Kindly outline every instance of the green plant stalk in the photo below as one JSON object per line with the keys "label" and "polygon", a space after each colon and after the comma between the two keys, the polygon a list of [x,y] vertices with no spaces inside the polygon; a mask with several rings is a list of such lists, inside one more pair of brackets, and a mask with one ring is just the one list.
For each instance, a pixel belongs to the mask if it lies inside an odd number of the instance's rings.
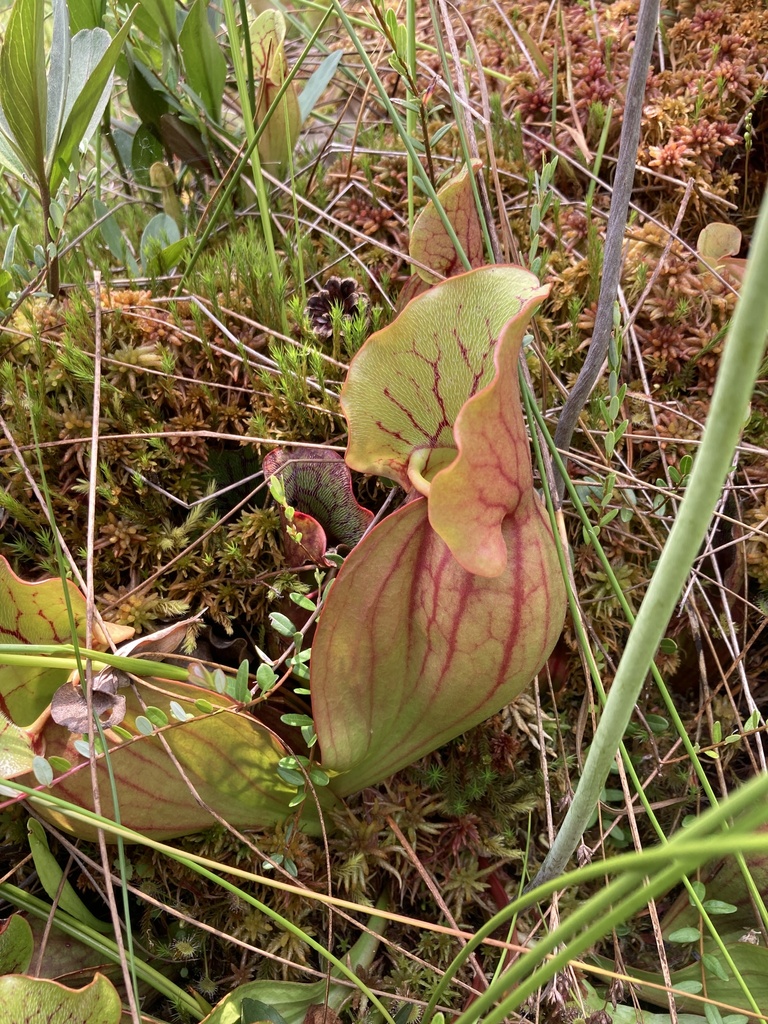
{"label": "green plant stalk", "polygon": [[[193,871],[236,895],[265,915],[282,929],[298,937],[338,970],[343,977],[350,981],[363,993],[382,1015],[387,1024],[395,1024],[391,1016],[378,998],[346,964],[296,925],[245,891],[217,874],[216,870],[257,882],[284,889],[305,897],[322,899],[322,895],[279,883],[274,880],[181,852],[162,843],[156,842],[109,819],[75,806],[44,791],[25,786],[13,780],[3,780],[2,788],[27,795],[31,803],[54,808],[67,814],[72,820],[98,827],[115,836],[121,836],[125,841],[143,845],[162,853]],[[375,908],[362,908],[358,905],[350,905],[357,910],[364,909],[367,914],[376,914]]]}
{"label": "green plant stalk", "polygon": [[[20,644],[0,644],[0,664],[47,668],[61,668],[70,671],[82,671],[83,659],[90,660],[97,671],[109,666],[114,667],[125,672],[144,677],[149,676],[184,682],[189,682],[189,670],[181,666],[95,651],[78,646],[77,650],[81,660],[76,655],[74,646],[68,645],[24,645],[22,649],[31,652],[27,655],[19,653]],[[49,654],[67,654],[69,657],[37,657]]]}
{"label": "green plant stalk", "polygon": [[576,847],[597,802],[647,673],[707,530],[731,464],[763,355],[768,327],[768,215],[768,194],[762,201],[743,286],[724,351],[699,452],[695,458],[688,487],[632,629],[583,770],[583,774],[561,829],[537,876],[537,883],[559,875]]}
{"label": "green plant stalk", "polygon": [[[521,390],[529,422],[536,421],[540,432],[547,442],[554,460],[565,482],[571,499],[629,624],[633,626],[635,619],[576,490],[568,476],[566,468],[552,440],[545,423],[521,375]],[[711,805],[715,806],[718,801],[692,742],[671,696],[656,665],[651,663],[651,672],[669,715]],[[692,902],[736,979],[746,994],[746,985],[693,886],[685,877],[683,883]],[[625,770],[646,813],[648,819],[663,844],[668,841],[648,799],[625,745],[622,740],[619,749]],[[569,590],[569,603],[576,633],[603,708],[606,700],[605,690],[587,638],[582,627],[578,609]],[[735,857],[751,897],[766,927],[768,927],[768,912],[762,895],[757,888],[743,854],[736,852]],[[549,491],[545,489],[545,496],[559,552],[561,548]],[[539,434],[534,431],[532,436],[541,478],[546,478],[539,446]],[[566,572],[562,556],[561,569]]]}
{"label": "green plant stalk", "polygon": [[[546,479],[539,437],[544,436],[552,448],[564,480],[571,491],[574,502],[583,521],[589,529],[591,542],[607,565],[612,587],[621,596],[622,606],[630,624],[634,622],[634,618],[580,500],[559,457],[521,371],[520,375],[521,391],[529,423],[538,421],[539,430],[531,430],[532,441],[541,478]],[[587,637],[583,633],[580,616],[569,582],[565,555],[556,523],[553,503],[549,488],[544,488],[544,497],[555,539],[563,578],[566,582],[568,599],[574,625],[593,680],[603,706],[607,698]],[[753,1002],[748,986],[705,908],[701,897],[685,875],[682,880],[692,902],[716,944],[721,955],[748,1000]],[[619,748],[625,769],[652,825],[662,845],[666,845],[668,841],[645,792],[623,740]],[[739,852],[736,857],[753,898],[765,921],[765,906],[748,869],[743,853]],[[669,693],[659,677],[656,681],[670,704]],[[687,734],[678,718],[678,733],[687,739]],[[701,770],[696,754],[691,750],[693,759]],[[502,959],[494,979],[501,974]],[[717,802],[712,793],[711,805],[715,806]]]}
{"label": "green plant stalk", "polygon": [[[603,927],[599,935],[605,935],[613,925],[608,920],[609,908],[616,903],[618,894],[623,898],[638,888],[639,880],[654,874],[658,878],[669,869],[674,876],[666,888],[671,888],[681,877],[709,859],[719,858],[729,852],[744,851],[755,841],[768,843],[768,837],[763,833],[747,836],[742,830],[757,828],[768,816],[768,808],[764,802],[768,789],[768,777],[758,775],[720,805],[710,809],[696,821],[678,834],[668,844],[641,853],[623,854],[605,861],[596,862],[541,884],[510,903],[484,925],[453,960],[436,986],[423,1015],[422,1024],[430,1024],[435,1008],[443,998],[453,978],[470,955],[501,925],[533,904],[543,902],[558,890],[625,869],[620,890],[615,882],[601,890],[525,956],[539,959],[562,942],[566,933],[571,931],[574,918]],[[510,985],[510,972],[518,968],[516,963],[501,976],[492,995],[488,989],[455,1024],[472,1024]],[[738,830],[734,827],[723,833],[717,832],[730,817],[742,816]],[[566,962],[577,954],[573,949],[562,950]],[[660,893],[655,891],[645,896],[649,899]],[[674,861],[675,872],[670,867],[670,858]]]}
{"label": "green plant stalk", "polygon": [[[53,923],[60,931],[100,954],[107,960],[116,964],[120,963],[119,949],[113,940],[94,930],[57,908],[53,914]],[[137,976],[161,994],[182,1008],[195,1020],[199,1020],[204,1016],[200,1006],[191,994],[173,983],[170,979],[134,955],[133,959]],[[51,918],[52,906],[12,884],[7,882],[0,884],[0,895],[10,903],[33,916],[45,921]]]}
{"label": "green plant stalk", "polygon": [[[466,113],[468,107],[456,102],[450,67],[440,31],[440,19],[434,0],[429,0],[430,9],[435,36],[445,79],[448,84],[454,120],[457,128],[464,165],[470,169],[473,155],[467,133],[474,131],[470,117]],[[496,261],[487,221],[477,182],[476,175],[472,172],[470,179],[473,197],[484,239],[485,250],[491,263]],[[452,47],[452,55],[456,68],[457,79],[462,73],[462,64],[460,56],[455,47],[455,41],[451,39]],[[462,97],[466,99],[466,89],[460,89]],[[475,140],[474,153],[479,151]],[[443,13],[448,17],[447,8]]]}
{"label": "green plant stalk", "polygon": [[[641,853],[622,854],[608,861],[589,864],[518,898],[479,930],[454,961],[439,985],[441,993],[468,955],[515,914],[536,902],[542,902],[561,887],[577,885],[612,874],[629,874],[639,878],[667,868],[671,859],[697,867],[711,857],[720,857],[739,851],[746,853],[765,853],[768,849],[768,833],[748,834],[733,828],[716,836],[716,846],[710,851],[704,849],[702,839],[732,817],[742,815],[741,828],[755,828],[768,814],[764,797],[768,794],[768,777],[757,776],[721,805],[709,811],[672,840],[674,847],[657,847]],[[351,902],[304,890],[284,882],[231,866],[223,867],[212,860],[177,850],[163,843],[147,838],[104,817],[77,807],[45,791],[31,788],[10,780],[3,783],[3,788],[27,795],[32,803],[66,812],[73,820],[102,828],[113,835],[122,835],[127,841],[145,846],[184,864],[190,870],[211,869],[208,877],[248,900],[243,891],[224,882],[213,872],[224,870],[230,875],[252,883],[262,884],[334,906],[400,920],[401,916],[375,908],[363,908]],[[284,919],[264,906],[263,911],[279,924]],[[440,998],[436,994],[429,1003],[434,1008]],[[359,980],[350,978],[360,987]]]}
{"label": "green plant stalk", "polygon": [[232,173],[215,208],[208,219],[174,293],[178,297],[181,293],[184,285],[201,255],[236,187],[270,119],[314,46],[315,42],[332,11],[332,6],[325,9],[325,16],[320,22],[305,46],[295,64],[278,90],[260,125],[255,131],[245,150],[239,163]]}
{"label": "green plant stalk", "polygon": [[[407,53],[406,57],[411,79],[416,84],[418,72],[416,52],[417,48],[416,29],[416,0],[406,0]],[[407,199],[409,236],[412,230],[415,218],[415,188],[414,167],[409,155],[407,163]],[[410,138],[414,136],[417,122],[416,111],[412,108],[412,104],[419,102],[419,98],[408,90],[407,95],[408,103],[406,107],[406,130]],[[415,267],[411,266],[411,274],[417,273]]]}
{"label": "green plant stalk", "polygon": [[464,268],[470,270],[471,266],[456,233],[437,196],[436,191],[418,157],[414,145],[392,103],[384,86],[376,72],[365,48],[355,33],[351,22],[338,0],[332,0],[336,14],[344,26],[379,94],[380,99],[388,115],[408,154],[410,160],[417,173],[423,191],[432,202]]}
{"label": "green plant stalk", "polygon": [[[618,290],[627,217],[634,179],[647,75],[658,23],[659,0],[641,0],[630,67],[617,164],[605,241],[601,285],[592,339],[584,364],[564,406],[557,425],[555,441],[558,448],[567,453],[577,420],[598,378],[608,349],[613,323],[613,306]],[[557,482],[560,499],[564,492],[564,481],[562,477]]]}
{"label": "green plant stalk", "polygon": [[607,108],[601,133],[592,169],[592,173],[585,200],[585,206],[588,220],[591,216],[593,201],[601,167],[613,113],[613,103],[611,102]]}
{"label": "green plant stalk", "polygon": [[253,63],[253,59],[247,8],[246,4],[246,0],[239,0],[239,5],[241,25],[245,55],[245,61],[248,89],[247,94],[251,112],[256,109],[256,92]]}
{"label": "green plant stalk", "polygon": [[[280,275],[272,230],[270,209],[260,159],[254,122],[255,110],[250,101],[249,94],[249,80],[242,59],[239,34],[232,0],[223,0],[223,10],[230,43],[230,49],[236,81],[241,103],[245,132],[248,143],[248,157],[244,154],[242,160],[243,164],[248,158],[252,164],[253,182],[256,192],[261,224],[274,282],[278,281]],[[288,326],[286,311],[282,309],[281,314],[283,334],[288,332]],[[272,106],[264,119],[264,125],[268,124],[272,111]],[[254,83],[251,72],[250,84]]]}

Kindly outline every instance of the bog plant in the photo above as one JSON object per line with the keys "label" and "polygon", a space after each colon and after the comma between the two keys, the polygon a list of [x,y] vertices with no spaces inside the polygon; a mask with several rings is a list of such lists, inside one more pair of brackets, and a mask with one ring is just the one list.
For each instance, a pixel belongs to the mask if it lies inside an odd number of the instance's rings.
{"label": "bog plant", "polygon": [[[408,496],[402,507],[369,532],[370,516],[352,498],[347,467],[337,458],[304,459],[291,472],[291,458],[268,458],[267,474],[283,478],[281,506],[296,565],[305,556],[326,565],[327,534],[353,548],[326,597],[313,647],[310,675],[312,716],[284,714],[282,724],[299,725],[310,750],[317,736],[322,776],[298,749],[294,775],[285,779],[287,751],[279,739],[242,705],[251,701],[247,685],[205,690],[206,675],[178,669],[128,690],[116,711],[119,683],[115,672],[101,666],[94,680],[95,707],[102,716],[124,824],[155,836],[182,834],[202,827],[215,811],[237,826],[275,824],[296,802],[302,764],[314,785],[330,782],[322,803],[330,810],[338,798],[380,781],[504,707],[542,667],[562,631],[565,595],[555,543],[544,507],[534,489],[528,441],[518,389],[517,362],[526,323],[547,291],[523,268],[500,265],[453,277],[413,300],[389,327],[372,336],[354,359],[341,400],[350,431],[347,466],[394,479]],[[28,744],[15,775],[43,754],[64,770],[55,791],[82,806],[91,806],[91,776],[81,769],[92,750],[77,737],[88,732],[79,691],[82,672],[65,685],[56,671],[19,690],[19,669],[4,669],[2,681],[21,701],[3,735],[14,748]],[[16,609],[40,604],[37,585],[20,582],[6,567],[10,640]],[[272,618],[296,648],[289,666],[299,671],[302,635],[283,615]],[[23,640],[61,642],[63,608],[56,631],[49,638],[32,613],[25,620],[37,631]],[[168,779],[161,806],[146,796],[158,774]],[[315,802],[305,801],[305,825],[317,827]],[[167,652],[158,633],[144,653]],[[313,478],[326,481],[309,505]],[[308,484],[302,480],[301,463],[309,463]],[[307,509],[293,509],[297,494]],[[66,816],[53,815],[66,828]]]}
{"label": "bog plant", "polygon": [[[45,5],[43,0],[16,0],[10,15],[0,57],[0,164],[29,184],[40,204],[45,245],[36,248],[36,260],[47,269],[47,290],[56,297],[59,290],[59,249],[69,201],[58,192],[72,170],[78,167],[80,153],[95,132],[109,98],[113,72],[136,9],[130,13],[113,40],[103,28],[83,29],[72,36],[66,0],[53,0],[53,35],[47,73],[45,46]],[[13,257],[7,253],[6,260],[13,263]]]}

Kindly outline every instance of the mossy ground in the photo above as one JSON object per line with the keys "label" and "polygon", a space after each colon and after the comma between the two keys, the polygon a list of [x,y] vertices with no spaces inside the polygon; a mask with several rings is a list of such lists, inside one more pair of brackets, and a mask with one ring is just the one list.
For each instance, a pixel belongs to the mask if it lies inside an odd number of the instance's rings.
{"label": "mossy ground", "polygon": [[[176,616],[204,608],[219,661],[235,665],[271,644],[266,618],[287,591],[303,585],[285,563],[276,508],[256,475],[272,441],[346,444],[337,398],[346,363],[372,325],[386,324],[407,275],[406,164],[400,143],[363,91],[339,85],[330,123],[349,99],[357,121],[345,116],[320,159],[299,149],[298,192],[323,212],[296,237],[289,200],[278,190],[274,197],[284,280],[274,281],[258,223],[239,206],[176,300],[172,281],[121,283],[121,267],[107,268],[97,235],[63,268],[68,286],[60,301],[27,300],[0,335],[0,410],[3,422],[0,547],[22,578],[58,574],[53,534],[19,463],[47,485],[57,525],[81,564],[85,565],[87,479],[94,382],[94,299],[89,266],[102,267],[102,384],[94,556],[97,604],[104,617],[150,631]],[[681,461],[696,452],[736,294],[697,260],[696,239],[705,225],[724,220],[743,230],[745,252],[767,175],[765,75],[768,21],[752,0],[669,4],[649,79],[622,277],[624,321],[630,320],[617,377],[629,387],[615,421],[629,423],[615,453],[605,453],[607,376],[583,413],[569,467],[595,522],[616,509],[599,538],[631,607],[638,607],[684,488]],[[537,687],[503,714],[381,786],[353,798],[324,846],[299,834],[251,837],[261,854],[284,853],[295,863],[300,880],[362,902],[374,900],[385,885],[403,914],[433,918],[437,913],[418,866],[430,874],[457,923],[477,928],[542,860],[574,784],[592,729],[593,697],[570,623]],[[617,153],[636,4],[622,0],[608,5],[522,3],[506,14],[494,4],[461,5],[466,25],[455,27],[461,53],[471,32],[487,75],[485,98],[470,73],[470,101],[491,114],[481,148],[487,170],[495,166],[504,207],[495,212],[510,257],[528,251],[534,168],[556,153],[555,198],[539,231],[552,290],[540,313],[528,362],[548,421],[554,429],[563,393],[576,380],[594,324],[610,184]],[[686,602],[672,623],[659,666],[688,732],[716,755],[703,761],[723,791],[755,769],[753,739],[716,745],[749,717],[744,682],[765,711],[768,591],[768,371],[763,368],[730,482]],[[250,978],[303,977],[292,965],[318,967],[310,950],[259,914],[148,852],[130,854],[137,887],[184,918],[135,903],[138,940],[211,1001]],[[629,750],[667,835],[702,804],[691,764],[680,759],[662,699],[649,684],[627,738]],[[581,613],[608,685],[629,630],[608,579],[576,515],[565,507]],[[386,993],[419,1000],[456,950],[442,937],[393,927],[391,943],[367,981]],[[369,299],[368,313],[321,340],[303,314],[304,302],[330,274],[354,277]],[[633,847],[624,799],[617,781],[585,843],[595,856]],[[220,829],[180,842],[197,853],[259,868],[259,856]],[[313,935],[324,936],[324,917],[295,896],[264,893],[275,907]],[[457,132],[451,128],[436,145],[435,166],[448,175],[459,159]],[[647,925],[637,920],[622,939],[629,959],[646,941]],[[386,493],[374,480],[356,480],[359,498],[375,509]],[[185,196],[193,223],[207,196],[191,188]],[[427,50],[422,68],[425,89],[440,60]],[[382,60],[381,73],[396,100],[402,85]],[[131,211],[122,227],[138,237],[142,221]],[[600,181],[592,193],[590,173],[601,145]],[[438,83],[429,102],[433,109],[449,100]],[[337,945],[350,941],[343,921],[334,920]],[[433,133],[450,115],[445,106],[429,120]],[[11,869],[20,848],[9,841],[3,863]],[[426,4],[419,21],[424,40],[432,39]],[[637,841],[653,841],[651,829],[639,818]],[[197,920],[224,932],[219,938],[196,929]]]}

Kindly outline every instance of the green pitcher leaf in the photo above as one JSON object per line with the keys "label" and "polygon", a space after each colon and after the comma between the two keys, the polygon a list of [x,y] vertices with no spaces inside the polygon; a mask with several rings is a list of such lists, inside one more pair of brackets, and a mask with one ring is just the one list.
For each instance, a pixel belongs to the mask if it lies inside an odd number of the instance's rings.
{"label": "green pitcher leaf", "polygon": [[[285,506],[280,506],[286,556],[290,565],[301,565],[310,559],[326,565],[325,554],[328,542],[352,548],[358,542],[373,518],[373,513],[359,505],[355,498],[349,469],[339,454],[333,451],[302,446],[285,446],[267,453],[263,461],[263,470],[267,481],[277,475],[282,482],[285,504],[296,509],[291,525],[286,521]],[[297,533],[301,535],[301,541],[294,540]]]}
{"label": "green pitcher leaf", "polygon": [[[457,236],[472,267],[481,267],[484,262],[483,235],[472,188],[472,177],[482,166],[481,160],[473,160],[470,168],[466,167],[438,191],[437,196],[449,221],[453,226]],[[417,273],[425,282],[434,283],[442,277],[450,277],[462,272],[464,268],[434,204],[431,200],[421,212],[414,223],[409,244],[409,255],[435,272],[430,273],[417,266]]]}
{"label": "green pitcher leaf", "polygon": [[[459,441],[453,430],[464,405],[497,377],[494,355],[501,330],[512,320],[517,326],[504,334],[505,374],[516,357],[522,330],[538,301],[548,293],[533,274],[516,266],[487,267],[451,278],[414,299],[387,328],[371,336],[353,360],[340,400],[350,428],[346,461],[354,470],[393,478],[405,488],[429,494],[433,480],[457,458]],[[500,420],[483,424],[483,441],[473,442],[465,429],[461,444],[472,447],[453,476],[463,487],[458,501],[468,503],[466,512],[476,528],[496,518],[495,556],[485,562],[484,572],[492,574],[504,567],[499,548],[498,521],[512,509],[505,507],[491,511],[487,504],[495,500],[503,482],[490,480],[506,457],[503,450],[495,457],[495,446],[504,438],[510,462],[504,469],[504,476],[514,475],[518,467],[530,485],[529,455],[516,384],[516,367],[512,365],[512,382],[506,380],[481,402],[480,413],[468,413],[472,425],[493,409]],[[456,546],[453,554],[473,571],[481,571],[481,563],[464,551],[466,541],[482,547],[487,537],[463,538],[453,529],[443,539]],[[447,515],[438,511],[434,525],[438,532],[446,526]],[[508,416],[500,407],[507,395],[515,403]],[[438,486],[439,500],[446,498],[445,486]],[[516,486],[508,483],[504,487],[511,496]],[[467,472],[467,458],[478,464]],[[487,444],[488,430],[494,434],[493,444]],[[525,458],[520,462],[520,447],[525,447]],[[482,502],[477,487],[484,489]]]}
{"label": "green pitcher leaf", "polygon": [[[256,20],[251,31],[252,52],[255,69],[261,78],[257,108],[255,114],[257,125],[261,124],[279,89],[288,75],[284,50],[285,20],[281,12],[275,9],[265,10]],[[274,173],[280,173],[285,166],[296,142],[301,128],[301,116],[295,84],[291,84],[265,127],[258,146],[261,159],[266,168]]]}
{"label": "green pitcher leaf", "polygon": [[[56,578],[38,582],[26,582],[17,577],[4,558],[0,555],[0,644],[68,644],[72,642],[69,619],[62,581]],[[63,669],[32,666],[3,665],[0,661],[0,708],[18,725],[29,725],[38,717],[47,705],[56,689],[65,681],[67,674]],[[74,615],[77,634],[81,641],[85,638],[86,605],[84,597],[73,583],[66,582]]]}
{"label": "green pitcher leaf", "polygon": [[0,99],[7,122],[27,172],[39,183],[45,180],[46,135],[47,127],[47,85],[45,68],[44,25],[45,12],[43,0],[16,0],[10,14],[0,55]]}
{"label": "green pitcher leaf", "polygon": [[369,338],[352,363],[340,400],[350,428],[347,461],[354,469],[394,478],[415,498],[367,534],[344,563],[324,604],[312,649],[311,674],[312,711],[324,768],[338,774],[330,784],[340,795],[380,781],[498,711],[528,684],[545,663],[562,629],[567,602],[556,547],[544,507],[534,491],[529,448],[517,382],[518,358],[524,329],[537,303],[548,293],[535,276],[516,266],[488,267],[451,278],[411,301],[390,326]]}
{"label": "green pitcher leaf", "polygon": [[98,973],[89,984],[77,989],[69,988],[55,981],[25,976],[16,974],[0,977],[0,1001],[5,1019],[16,1024],[34,1024],[43,1020],[48,1024],[119,1024],[122,1012],[120,998],[112,983]]}
{"label": "green pitcher leaf", "polygon": [[183,59],[188,84],[197,93],[210,117],[214,122],[219,122],[227,69],[226,61],[208,20],[208,0],[196,0],[189,11],[179,35],[179,44]]}
{"label": "green pitcher leaf", "polygon": [[19,973],[26,971],[30,965],[34,949],[34,941],[31,928],[28,922],[18,914],[13,914],[4,921],[0,922],[0,975]]}
{"label": "green pitcher leaf", "polygon": [[[158,729],[146,736],[141,736],[135,721],[145,712],[137,694],[148,704],[163,709],[171,723],[161,731],[183,772],[203,801],[236,827],[269,827],[288,818],[288,805],[296,790],[282,783],[277,773],[278,762],[289,751],[249,713],[238,710],[235,702],[215,692],[188,684],[165,682],[153,684],[142,682],[127,691],[127,713],[121,727],[138,737],[123,743],[109,732],[111,765],[116,777],[121,823],[158,840],[197,832],[213,824],[214,817],[198,803],[163,746]],[[77,735],[49,720],[43,732],[47,756],[62,756],[80,769],[55,780],[53,793],[80,806],[93,809],[90,768],[75,746]],[[40,809],[40,814],[58,826],[83,838],[93,838],[95,830],[73,823],[58,812]],[[104,758],[99,758],[98,773],[103,813],[113,817],[113,808]],[[304,828],[314,834],[320,831],[314,799],[306,800]],[[182,723],[172,713],[170,704],[174,701],[195,717]],[[336,799],[325,788],[319,791],[324,808],[333,808]],[[201,716],[195,701],[202,700],[219,713]]]}
{"label": "green pitcher leaf", "polygon": [[454,435],[459,453],[449,466],[436,473],[428,490],[430,523],[467,571],[487,576],[497,576],[507,564],[507,552],[501,526],[509,516],[534,514],[529,507],[539,501],[534,493],[529,444],[522,410],[518,379],[518,361],[523,337],[530,316],[547,289],[539,289],[501,331],[494,358],[495,374],[492,381],[465,403],[455,422]]}
{"label": "green pitcher leaf", "polygon": [[508,553],[506,569],[493,579],[466,572],[429,524],[426,500],[419,497],[383,521],[349,554],[324,604],[312,649],[311,684],[313,717],[321,747],[323,768],[343,774],[330,782],[340,796],[376,783],[499,711],[525,687],[544,664],[562,629],[566,603],[554,542],[545,513],[537,500],[528,503],[525,514],[504,520],[503,537]]}

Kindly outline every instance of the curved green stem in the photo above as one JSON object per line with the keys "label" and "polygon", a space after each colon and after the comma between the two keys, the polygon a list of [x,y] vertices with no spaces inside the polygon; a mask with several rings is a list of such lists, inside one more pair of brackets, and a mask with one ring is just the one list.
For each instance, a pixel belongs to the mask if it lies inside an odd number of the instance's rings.
{"label": "curved green stem", "polygon": [[763,201],[754,236],[743,287],[724,352],[699,453],[695,459],[688,488],[630,634],[571,805],[555,841],[533,883],[538,885],[560,874],[576,848],[599,797],[645,679],[701,545],[729,471],[764,352],[768,323],[768,208],[768,195]]}

